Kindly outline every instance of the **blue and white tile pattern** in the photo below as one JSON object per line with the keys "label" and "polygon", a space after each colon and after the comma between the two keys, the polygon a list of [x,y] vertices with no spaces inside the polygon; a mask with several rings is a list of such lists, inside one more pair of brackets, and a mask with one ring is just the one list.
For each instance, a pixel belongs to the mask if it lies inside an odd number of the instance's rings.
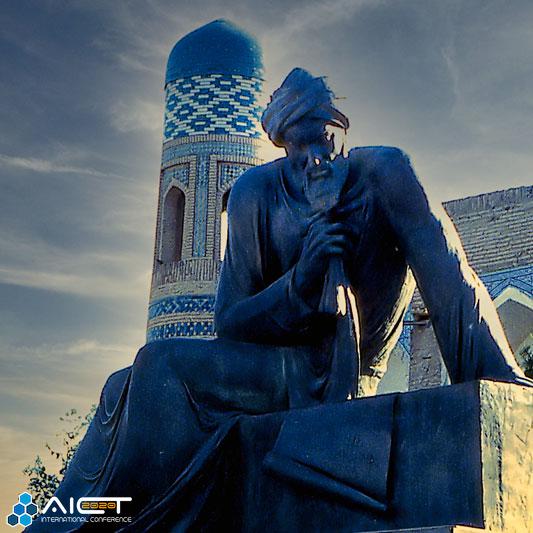
{"label": "blue and white tile pattern", "polygon": [[249,78],[235,74],[231,75],[213,74],[203,76],[194,76],[169,82],[166,87],[166,104],[164,133],[165,141],[175,138],[199,134],[230,134],[251,137],[260,137],[260,117],[262,109],[257,100],[261,92],[261,79]]}

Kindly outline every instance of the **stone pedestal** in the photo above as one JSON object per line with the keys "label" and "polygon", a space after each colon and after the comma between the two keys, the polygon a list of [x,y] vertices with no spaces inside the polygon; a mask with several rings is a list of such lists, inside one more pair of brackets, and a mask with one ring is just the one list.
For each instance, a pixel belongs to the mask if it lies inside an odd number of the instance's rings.
{"label": "stone pedestal", "polygon": [[532,425],[533,390],[510,385],[487,382],[481,382],[479,386],[480,396],[480,412],[483,498],[484,520],[487,531],[523,532],[533,531],[533,436]]}
{"label": "stone pedestal", "polygon": [[[533,530],[531,512],[533,501],[531,482],[533,440],[531,434],[533,391],[516,385],[482,381],[419,391],[369,398],[297,411],[252,417],[242,417],[227,456],[228,464],[221,479],[227,491],[234,492],[235,507],[211,510],[225,522],[240,531],[264,531],[265,527],[275,532],[314,531],[389,532],[403,531],[433,533],[479,531],[522,533]],[[233,474],[232,462],[239,471]]]}

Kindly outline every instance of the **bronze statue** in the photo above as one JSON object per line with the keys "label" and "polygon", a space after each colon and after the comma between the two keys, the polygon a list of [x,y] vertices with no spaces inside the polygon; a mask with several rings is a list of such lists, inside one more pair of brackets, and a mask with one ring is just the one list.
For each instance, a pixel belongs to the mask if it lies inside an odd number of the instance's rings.
{"label": "bronze statue", "polygon": [[[337,344],[339,335],[349,337],[351,332],[336,325],[336,308],[321,306],[325,299],[335,297],[335,282],[325,291],[333,260],[345,292],[355,320],[353,349],[359,348],[362,392],[374,392],[387,367],[388,357],[401,332],[403,317],[414,290],[413,273],[429,312],[452,383],[484,378],[506,381],[527,382],[514,358],[487,291],[468,264],[453,224],[445,215],[437,220],[405,154],[400,149],[382,146],[353,148],[345,158],[335,143],[349,124],[348,119],[333,106],[333,95],[322,79],[313,77],[303,69],[294,69],[273,96],[263,116],[263,126],[273,143],[284,148],[288,156],[248,171],[235,185],[229,201],[229,239],[217,296],[216,319],[217,335],[245,341],[278,344],[324,343],[325,347]],[[353,382],[357,381],[357,364],[350,366],[349,359],[354,353],[337,354]],[[355,393],[348,380],[340,396]],[[346,380],[346,374],[334,378]]]}
{"label": "bronze statue", "polygon": [[[231,192],[228,209],[229,237],[217,294],[215,315],[217,340],[174,339],[152,342],[141,348],[133,365],[110,376],[103,390],[99,408],[57,492],[58,500],[91,496],[123,496],[133,498],[123,512],[133,520],[115,526],[127,531],[157,531],[218,530],[217,516],[230,514],[235,524],[243,524],[231,507],[240,504],[240,489],[227,489],[249,457],[235,444],[242,415],[256,415],[335,402],[340,406],[359,393],[372,394],[385,370],[389,355],[402,330],[403,318],[414,290],[413,274],[429,312],[452,383],[483,378],[529,384],[514,359],[487,291],[468,265],[452,223],[436,219],[405,154],[396,148],[380,147],[353,148],[345,157],[342,142],[349,120],[334,107],[332,93],[321,78],[315,78],[302,69],[294,69],[275,93],[263,116],[263,126],[274,143],[285,148],[288,156],[250,170],[240,177]],[[386,494],[395,398],[390,396],[377,401],[384,416],[375,421],[373,410],[357,420],[367,438],[348,451],[361,464],[364,487],[355,500],[379,510],[387,506],[361,494],[378,488]],[[326,423],[336,427],[336,419],[322,420],[317,410],[306,411],[310,426],[300,427],[304,439]],[[340,480],[320,475],[319,485],[331,495],[346,491]],[[329,461],[327,437],[312,458],[313,465]],[[70,530],[85,526],[83,522],[53,523],[54,531]],[[369,477],[364,475],[368,454],[375,458],[377,450],[382,452]],[[47,531],[46,517],[40,517],[28,530]],[[303,465],[290,462],[281,469],[289,477]],[[263,476],[262,464],[247,465],[251,476]],[[314,466],[304,474],[318,477]],[[353,414],[365,410],[356,402]],[[335,472],[347,465],[336,462]]]}

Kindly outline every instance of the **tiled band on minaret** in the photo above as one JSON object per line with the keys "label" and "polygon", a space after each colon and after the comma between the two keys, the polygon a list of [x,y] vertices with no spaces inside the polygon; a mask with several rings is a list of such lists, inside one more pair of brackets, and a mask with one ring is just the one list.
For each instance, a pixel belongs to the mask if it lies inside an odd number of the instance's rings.
{"label": "tiled band on minaret", "polygon": [[262,86],[262,64],[260,48],[254,39],[230,23],[219,19],[187,35],[176,44],[169,57],[165,84],[166,100],[163,149],[156,228],[153,272],[148,317],[147,341],[180,336],[214,336],[213,319],[214,295],[224,247],[225,211],[228,193],[236,179],[247,169],[262,162],[258,159],[261,108],[258,102]]}

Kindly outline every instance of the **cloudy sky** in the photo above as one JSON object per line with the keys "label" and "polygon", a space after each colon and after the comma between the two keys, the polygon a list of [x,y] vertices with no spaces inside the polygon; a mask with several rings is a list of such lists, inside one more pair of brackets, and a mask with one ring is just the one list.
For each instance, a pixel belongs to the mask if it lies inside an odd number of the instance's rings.
{"label": "cloudy sky", "polygon": [[255,34],[264,49],[266,91],[274,89],[293,66],[300,66],[327,77],[336,94],[345,98],[339,105],[351,119],[350,144],[387,144],[400,146],[409,153],[423,182],[432,195],[443,200],[533,183],[533,4],[525,0],[426,0],[234,1],[7,0],[0,9],[0,124],[0,514],[6,514],[25,481],[20,471],[60,429],[58,417],[71,407],[84,411],[95,402],[107,374],[130,363],[144,339],[162,134],[164,68],[170,49],[179,37],[216,18],[226,18]]}

